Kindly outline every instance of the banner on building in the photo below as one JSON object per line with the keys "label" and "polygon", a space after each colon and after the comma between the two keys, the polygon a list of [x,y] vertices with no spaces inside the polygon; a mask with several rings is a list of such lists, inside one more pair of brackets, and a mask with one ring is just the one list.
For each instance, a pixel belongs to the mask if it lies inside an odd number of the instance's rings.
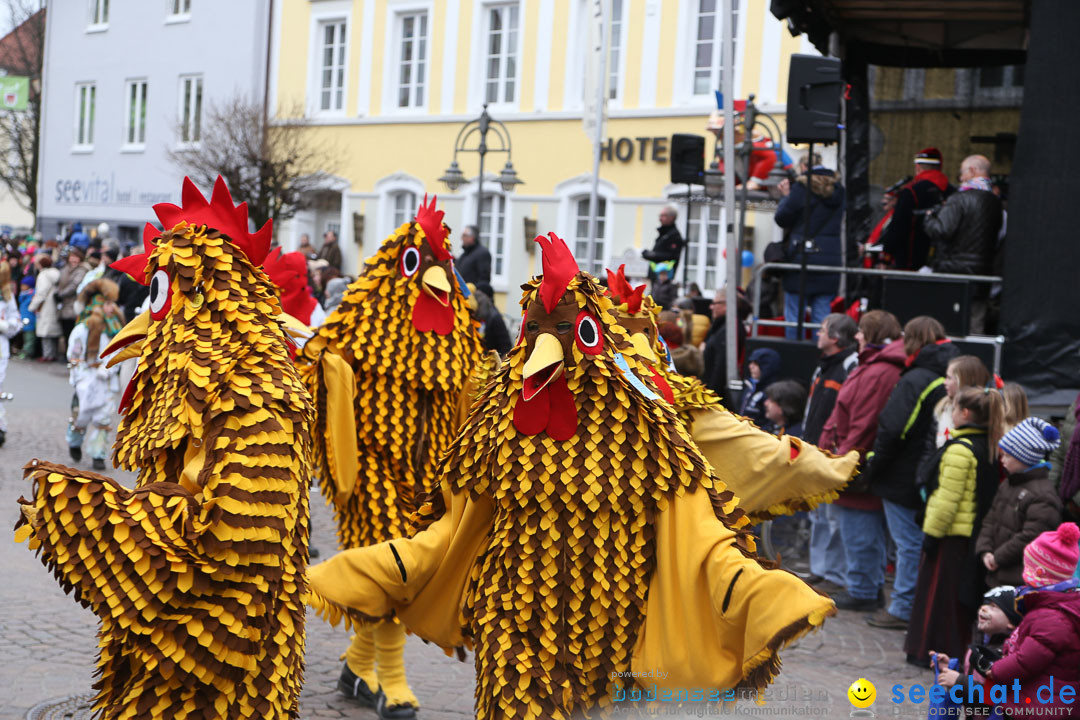
{"label": "banner on building", "polygon": [[24,76],[6,76],[0,78],[0,109],[22,111],[27,109],[29,97],[29,78]]}

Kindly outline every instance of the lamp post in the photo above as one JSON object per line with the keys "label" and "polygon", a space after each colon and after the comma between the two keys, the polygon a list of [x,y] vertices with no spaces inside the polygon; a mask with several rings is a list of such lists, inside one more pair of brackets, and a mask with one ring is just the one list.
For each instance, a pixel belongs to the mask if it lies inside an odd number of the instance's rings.
{"label": "lamp post", "polygon": [[[439,180],[447,185],[453,193],[467,181],[456,159],[459,152],[476,152],[479,156],[479,165],[476,224],[477,232],[476,241],[480,242],[480,233],[483,204],[484,163],[486,154],[490,152],[506,152],[507,161],[497,180],[498,184],[507,192],[512,191],[515,186],[524,182],[519,179],[511,161],[511,143],[509,133],[504,124],[490,117],[485,103],[480,117],[465,124],[459,132],[455,141],[453,160],[445,173]],[[489,147],[488,142],[489,131],[499,143],[497,147]]]}

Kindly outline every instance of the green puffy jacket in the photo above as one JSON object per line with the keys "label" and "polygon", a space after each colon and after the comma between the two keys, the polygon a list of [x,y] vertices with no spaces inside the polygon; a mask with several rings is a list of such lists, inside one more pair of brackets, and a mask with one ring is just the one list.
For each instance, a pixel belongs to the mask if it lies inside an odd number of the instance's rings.
{"label": "green puffy jacket", "polygon": [[[974,533],[977,516],[977,482],[979,462],[970,444],[963,442],[953,442],[946,448],[940,462],[937,487],[928,498],[923,525],[923,533],[938,538],[953,536],[971,537]],[[957,440],[967,437],[987,434],[985,429],[966,427],[952,431],[952,438]]]}

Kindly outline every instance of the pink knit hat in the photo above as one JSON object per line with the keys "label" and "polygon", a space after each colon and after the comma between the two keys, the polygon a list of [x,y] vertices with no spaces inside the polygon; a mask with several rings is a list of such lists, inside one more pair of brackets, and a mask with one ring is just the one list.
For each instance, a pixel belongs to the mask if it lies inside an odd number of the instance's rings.
{"label": "pink knit hat", "polygon": [[1029,587],[1045,587],[1068,579],[1072,577],[1080,560],[1080,549],[1077,544],[1080,539],[1080,527],[1073,523],[1062,523],[1057,530],[1044,532],[1026,546],[1024,553],[1024,563],[1023,580]]}

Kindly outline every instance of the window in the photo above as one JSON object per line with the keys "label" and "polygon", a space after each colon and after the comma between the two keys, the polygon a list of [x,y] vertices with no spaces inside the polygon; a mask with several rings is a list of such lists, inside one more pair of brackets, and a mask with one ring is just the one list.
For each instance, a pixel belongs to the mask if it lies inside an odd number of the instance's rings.
{"label": "window", "polygon": [[128,106],[125,121],[125,145],[132,147],[144,147],[146,131],[146,108],[148,83],[144,80],[137,80],[127,82],[127,100]]}
{"label": "window", "polygon": [[342,20],[319,22],[319,76],[317,86],[319,91],[318,110],[323,111],[341,111],[344,106],[344,100],[346,45],[346,22]]}
{"label": "window", "polygon": [[[693,94],[698,96],[703,95],[711,95],[715,89],[719,88],[722,58],[722,45],[720,34],[725,19],[720,16],[717,0],[698,0],[692,45],[694,49],[693,64]],[[733,0],[733,21],[737,23],[739,8],[739,0]]]}
{"label": "window", "polygon": [[596,238],[595,242],[590,242],[589,233],[589,215],[590,197],[577,199],[574,205],[575,209],[574,226],[574,256],[580,268],[592,274],[596,277],[602,277],[606,266],[604,253],[605,245],[604,241],[605,235],[606,201],[603,197],[598,197],[597,222]]}
{"label": "window", "polygon": [[187,145],[198,143],[201,139],[201,118],[203,87],[203,79],[201,75],[181,76],[180,119],[180,143]]}
{"label": "window", "polygon": [[109,0],[90,0],[90,26],[103,26],[107,25],[109,20],[108,16],[109,12]]}
{"label": "window", "polygon": [[617,100],[620,96],[620,85],[622,45],[623,13],[623,0],[612,0],[612,12],[610,30],[610,51],[608,72],[609,78],[608,96],[610,100]]}
{"label": "window", "polygon": [[485,75],[486,79],[485,102],[492,103],[514,103],[516,95],[518,30],[519,9],[518,3],[487,7],[487,40],[485,48]]}
{"label": "window", "polygon": [[721,223],[722,207],[707,204],[702,206],[695,206],[690,221],[688,245],[686,256],[688,275],[692,282],[697,282],[703,290],[716,290],[724,284],[724,279],[721,275],[723,268],[718,267],[721,260]]}
{"label": "window", "polygon": [[993,89],[1002,89],[1023,86],[1024,65],[1015,66],[986,66],[978,69],[978,86],[980,90]]}
{"label": "window", "polygon": [[168,0],[169,4],[169,19],[186,19],[190,16],[191,6],[191,0]]}
{"label": "window", "polygon": [[399,37],[399,67],[397,107],[424,107],[428,36],[427,31],[427,12],[420,12],[412,14],[400,15],[398,27]]}
{"label": "window", "polygon": [[395,229],[412,219],[418,206],[416,193],[408,191],[399,191],[391,195],[392,221],[392,228]]}
{"label": "window", "polygon": [[94,127],[96,94],[96,85],[89,83],[76,85],[76,111],[75,146],[84,149],[92,149],[94,140],[93,135]]}
{"label": "window", "polygon": [[503,196],[485,192],[480,217],[480,240],[488,249],[492,256],[492,277],[498,277],[504,276],[506,272],[506,247],[505,226],[506,202]]}

